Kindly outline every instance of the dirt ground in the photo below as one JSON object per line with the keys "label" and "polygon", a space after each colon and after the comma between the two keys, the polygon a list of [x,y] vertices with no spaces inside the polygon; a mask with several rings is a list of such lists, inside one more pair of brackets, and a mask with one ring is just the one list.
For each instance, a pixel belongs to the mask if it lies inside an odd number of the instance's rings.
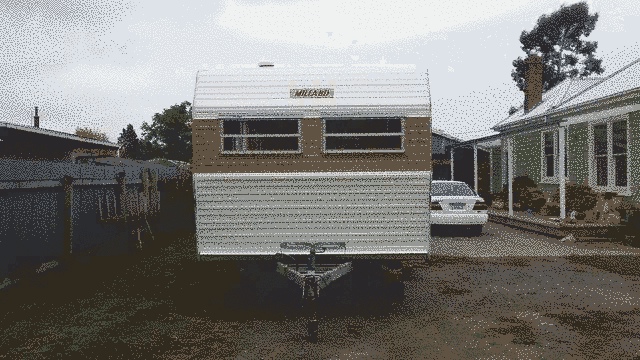
{"label": "dirt ground", "polygon": [[388,273],[381,285],[362,291],[349,276],[337,281],[322,294],[318,309],[320,320],[318,343],[305,340],[306,321],[300,309],[299,290],[271,271],[244,277],[210,263],[193,263],[192,235],[168,235],[161,247],[143,256],[98,259],[90,263],[58,268],[0,291],[0,359],[94,358],[117,359],[455,359],[563,359],[640,358],[640,250],[615,243],[572,243],[489,224],[480,238],[433,237],[432,254],[427,262],[407,262],[403,277]]}

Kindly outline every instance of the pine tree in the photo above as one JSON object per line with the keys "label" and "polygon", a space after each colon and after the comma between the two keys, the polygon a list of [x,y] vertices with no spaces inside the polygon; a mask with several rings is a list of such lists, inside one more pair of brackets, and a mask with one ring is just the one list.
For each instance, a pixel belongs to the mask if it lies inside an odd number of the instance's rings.
{"label": "pine tree", "polygon": [[[532,54],[540,55],[543,60],[543,91],[550,89],[567,78],[584,77],[594,74],[603,74],[602,59],[598,59],[594,56],[598,45],[597,41],[587,41],[582,38],[588,37],[595,28],[598,18],[598,13],[590,14],[586,1],[570,5],[562,5],[560,9],[548,15],[541,15],[531,32],[523,31],[520,36],[521,48],[527,55]],[[511,75],[520,90],[525,90],[525,72],[526,68],[525,61],[521,56],[512,62],[514,68]]]}
{"label": "pine tree", "polygon": [[132,125],[128,123],[127,127],[122,130],[122,132],[118,138],[118,144],[122,145],[121,157],[132,159],[138,159],[140,155],[140,146],[138,137]]}

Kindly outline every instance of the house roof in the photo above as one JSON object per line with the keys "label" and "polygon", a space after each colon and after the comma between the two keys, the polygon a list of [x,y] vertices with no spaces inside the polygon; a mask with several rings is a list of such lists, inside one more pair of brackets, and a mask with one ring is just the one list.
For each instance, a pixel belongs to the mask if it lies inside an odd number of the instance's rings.
{"label": "house roof", "polygon": [[96,145],[100,145],[105,147],[109,147],[117,150],[120,146],[117,144],[109,142],[86,138],[71,134],[37,127],[21,125],[12,123],[4,122],[0,121],[0,128],[4,128],[11,129],[49,136],[61,138],[83,142]]}
{"label": "house roof", "polygon": [[543,93],[541,102],[528,112],[524,112],[523,105],[516,112],[494,126],[493,129],[498,131],[515,126],[523,125],[535,119],[570,110],[577,106],[590,103],[597,100],[626,93],[632,90],[640,89],[640,59],[637,59],[619,70],[606,77],[596,77],[581,79],[567,79],[550,90]]}
{"label": "house roof", "polygon": [[[193,104],[193,119],[205,119],[231,117],[294,117],[339,116],[361,117],[378,116],[430,116],[430,93],[427,73],[417,71],[415,65],[315,65],[299,66],[275,65],[271,67],[259,67],[255,65],[199,71],[197,76]],[[333,91],[332,97],[294,97],[291,91],[296,89],[329,89]]]}
{"label": "house roof", "polygon": [[440,129],[432,127],[432,134],[438,135],[445,138],[458,142],[462,142],[463,141],[459,138],[449,134]]}
{"label": "house roof", "polygon": [[589,103],[595,100],[601,99],[625,93],[631,90],[640,89],[640,59],[638,59],[612,74],[596,86],[588,88],[574,97],[564,102],[558,110],[568,109],[577,105]]}
{"label": "house roof", "polygon": [[498,129],[503,127],[520,123],[543,116],[554,110],[570,99],[571,99],[587,89],[605,80],[604,78],[591,78],[587,79],[567,79],[562,82],[551,89],[543,93],[541,102],[528,112],[524,112],[524,106],[520,106],[517,111],[504,120],[495,125],[493,128]]}

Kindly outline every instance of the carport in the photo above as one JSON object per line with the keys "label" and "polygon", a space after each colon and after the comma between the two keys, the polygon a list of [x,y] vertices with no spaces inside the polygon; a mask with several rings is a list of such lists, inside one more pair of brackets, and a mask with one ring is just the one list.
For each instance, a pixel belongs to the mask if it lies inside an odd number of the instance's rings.
{"label": "carport", "polygon": [[[524,131],[502,132],[502,133],[465,141],[459,144],[452,146],[451,157],[451,172],[453,181],[454,167],[454,161],[453,150],[457,148],[472,148],[474,156],[474,164],[473,168],[474,178],[474,191],[478,192],[478,149],[482,149],[489,152],[489,171],[490,183],[489,192],[494,194],[496,182],[500,189],[506,184],[508,189],[508,212],[509,216],[513,216],[513,188],[514,170],[517,160],[514,155],[513,147],[514,135],[526,132],[533,132],[540,131],[540,127],[534,126]],[[565,126],[558,125],[558,167],[563,170],[565,166]],[[560,209],[560,219],[566,218],[566,181],[559,181]],[[501,177],[496,180],[495,175],[498,169]]]}

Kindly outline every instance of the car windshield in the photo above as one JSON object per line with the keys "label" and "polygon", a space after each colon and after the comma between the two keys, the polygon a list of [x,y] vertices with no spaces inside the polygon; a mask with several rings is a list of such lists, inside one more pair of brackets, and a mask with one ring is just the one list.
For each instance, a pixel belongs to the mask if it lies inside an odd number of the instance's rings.
{"label": "car windshield", "polygon": [[452,182],[432,182],[432,196],[477,196],[472,189],[464,183]]}

